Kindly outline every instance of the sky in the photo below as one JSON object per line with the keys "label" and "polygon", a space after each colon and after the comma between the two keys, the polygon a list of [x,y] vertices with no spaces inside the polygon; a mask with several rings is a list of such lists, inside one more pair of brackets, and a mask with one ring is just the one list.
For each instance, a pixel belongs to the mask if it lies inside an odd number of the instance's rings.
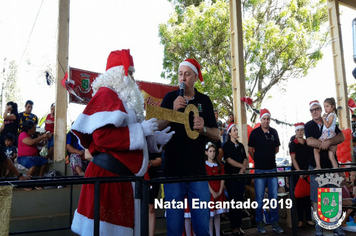
{"label": "sky", "polygon": [[[139,80],[166,83],[170,81],[164,80],[160,77],[162,69],[163,47],[158,36],[158,25],[167,22],[173,9],[170,3],[166,0],[155,0],[151,1],[143,0],[101,0],[99,5],[97,0],[72,0],[70,6],[69,66],[100,73],[105,71],[107,57],[111,51],[130,48],[134,61],[136,70],[135,78]],[[0,65],[1,71],[11,60],[15,60],[19,65],[18,72],[19,80],[18,85],[21,89],[23,100],[19,107],[19,111],[24,110],[24,102],[29,99],[35,101],[33,112],[39,116],[43,116],[49,112],[50,106],[55,101],[55,86],[48,87],[45,82],[44,72],[49,70],[56,74],[55,65],[57,34],[58,1],[48,0],[0,0],[0,31],[5,37],[0,38]],[[83,106],[70,104],[68,114],[70,123],[83,110]],[[4,78],[1,74],[0,81]],[[5,71],[5,76],[9,72]]]}
{"label": "sky", "polygon": [[[97,0],[71,0],[70,8],[69,66],[100,73],[105,71],[107,55],[113,50],[129,48],[134,58],[136,71],[134,77],[138,80],[166,83],[170,82],[159,77],[162,71],[163,49],[158,36],[158,25],[167,22],[174,9],[167,0],[101,0],[99,5]],[[2,72],[5,67],[5,73],[0,74],[0,82],[8,72],[6,66],[12,59],[18,63],[18,85],[21,89],[22,101],[18,103],[19,111],[24,111],[24,102],[29,99],[35,102],[33,112],[40,117],[44,116],[49,112],[50,106],[55,100],[55,85],[49,86],[45,83],[44,71],[50,71],[55,75],[57,33],[58,1],[50,0],[0,0],[0,31],[2,36],[0,40],[0,68]],[[272,97],[262,103],[262,108],[269,108],[273,118],[290,123],[305,122],[311,119],[308,107],[309,102],[316,99],[322,101],[327,97],[336,96],[331,45],[323,49],[324,56],[315,69],[310,70],[308,75],[304,78],[290,80],[284,85],[285,90],[281,90],[281,86],[274,87],[268,95]],[[340,6],[341,16],[340,20],[343,40],[346,78],[349,85],[356,82],[351,73],[356,66],[353,61],[352,32],[351,22],[356,16],[356,11]],[[287,142],[294,131],[293,127],[278,125],[272,122],[271,126],[277,129],[282,141]],[[73,122],[85,106],[69,104],[68,114],[68,123]],[[287,150],[282,150],[280,155],[284,155]],[[282,146],[287,146],[285,142]]]}

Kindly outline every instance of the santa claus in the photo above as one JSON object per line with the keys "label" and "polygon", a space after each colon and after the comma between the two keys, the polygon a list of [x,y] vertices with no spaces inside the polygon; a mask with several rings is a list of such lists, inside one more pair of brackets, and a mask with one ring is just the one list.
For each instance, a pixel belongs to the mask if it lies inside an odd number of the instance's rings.
{"label": "santa claus", "polygon": [[[134,67],[133,60],[129,50],[112,51],[108,58],[106,72],[95,79],[92,85],[93,91],[93,96],[83,112],[74,123],[71,130],[78,138],[82,146],[90,151],[93,157],[85,173],[85,177],[92,177],[142,176],[146,173],[148,165],[148,150],[152,152],[159,152],[160,150],[157,145],[165,145],[175,132],[168,133],[168,129],[157,131],[156,119],[144,120],[144,101],[139,89],[133,78]],[[135,204],[133,183],[129,182],[118,182],[100,184],[100,235],[134,235],[134,225],[139,223],[134,213],[139,211],[139,206]],[[94,184],[84,184],[82,188],[78,206],[75,212],[72,224],[72,231],[81,235],[92,235],[94,227]]]}

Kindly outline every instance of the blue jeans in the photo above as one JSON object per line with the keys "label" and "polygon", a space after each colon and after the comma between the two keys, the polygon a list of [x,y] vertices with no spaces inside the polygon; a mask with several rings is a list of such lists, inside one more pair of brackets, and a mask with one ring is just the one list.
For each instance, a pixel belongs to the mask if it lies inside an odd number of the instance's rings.
{"label": "blue jeans", "polygon": [[[310,183],[311,193],[310,197],[311,201],[317,203],[318,201],[318,191],[319,185],[317,181],[314,179],[318,176],[316,175],[310,175]],[[324,188],[332,187],[336,187],[333,185],[326,185],[322,187],[326,187]],[[309,170],[314,170],[314,167],[310,166],[309,165]]]}
{"label": "blue jeans", "polygon": [[[208,182],[186,182],[180,183],[164,184],[165,201],[173,202],[171,200],[179,201],[183,201],[186,196],[190,205],[191,215],[193,230],[196,235],[203,236],[210,236],[209,229],[210,211],[208,208],[204,209],[193,209],[191,203],[193,198],[206,203],[210,200],[210,194],[208,184]],[[184,209],[166,209],[167,231],[167,235],[171,236],[174,235],[180,236],[183,234],[184,224]]]}
{"label": "blue jeans", "polygon": [[47,163],[47,159],[43,157],[39,156],[21,156],[17,158],[19,164],[20,164],[28,169],[29,169],[34,166],[41,166]]}
{"label": "blue jeans", "polygon": [[[254,183],[255,181],[255,193],[256,199],[255,199],[258,204],[258,206],[256,210],[256,214],[255,221],[258,222],[262,222],[263,220],[263,201],[265,193],[265,187],[269,188],[268,189],[268,193],[269,203],[271,202],[271,199],[276,199],[274,200],[278,201],[277,190],[278,192],[278,179],[277,177],[273,177],[271,178],[255,178]],[[273,209],[270,207],[271,222],[278,222],[279,220],[278,209],[278,205],[277,203],[277,207]],[[272,169],[266,170],[255,169],[255,173],[266,173],[277,172],[276,168]]]}
{"label": "blue jeans", "polygon": [[[318,191],[319,185],[317,181],[314,179],[318,176],[314,175],[310,175],[310,186],[311,190],[310,195],[311,193],[310,197],[311,201],[317,203],[318,199]],[[310,166],[309,165],[309,170],[314,170],[314,167]]]}

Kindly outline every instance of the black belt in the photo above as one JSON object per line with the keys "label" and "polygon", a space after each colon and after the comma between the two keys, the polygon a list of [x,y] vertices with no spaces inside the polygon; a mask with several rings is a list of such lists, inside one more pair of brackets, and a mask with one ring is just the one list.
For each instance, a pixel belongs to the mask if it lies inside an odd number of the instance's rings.
{"label": "black belt", "polygon": [[94,155],[91,161],[92,162],[102,168],[118,175],[123,176],[134,176],[134,175],[130,169],[128,168],[117,159],[114,157],[106,153],[99,153]]}

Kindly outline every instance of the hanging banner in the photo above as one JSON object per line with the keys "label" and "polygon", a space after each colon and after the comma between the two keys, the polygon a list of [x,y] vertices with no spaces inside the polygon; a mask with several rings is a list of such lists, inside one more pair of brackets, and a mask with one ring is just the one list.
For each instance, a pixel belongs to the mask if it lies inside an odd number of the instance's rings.
{"label": "hanging banner", "polygon": [[[70,94],[69,98],[69,102],[72,103],[82,104],[84,105],[88,103],[92,96],[93,90],[92,92],[91,84],[94,80],[100,73],[87,71],[75,68],[70,68],[70,74],[68,81],[66,77],[64,80],[65,87]],[[162,101],[164,97],[167,93],[172,91],[178,89],[178,86],[169,85],[157,83],[140,81],[136,80],[145,101],[145,103],[156,106],[160,106]]]}

